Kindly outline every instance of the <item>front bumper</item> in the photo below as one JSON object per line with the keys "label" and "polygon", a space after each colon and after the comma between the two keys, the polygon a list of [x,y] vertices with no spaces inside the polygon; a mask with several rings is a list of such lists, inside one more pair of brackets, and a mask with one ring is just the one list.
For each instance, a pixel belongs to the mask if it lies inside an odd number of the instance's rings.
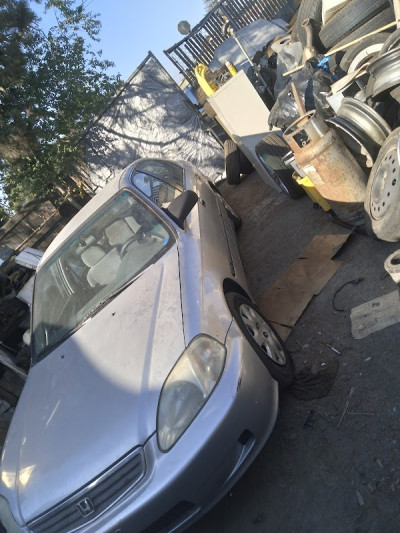
{"label": "front bumper", "polygon": [[[243,337],[235,322],[232,322],[227,337],[227,361],[222,377],[207,403],[186,431],[169,452],[163,454],[158,448],[156,435],[152,436],[144,447],[146,462],[146,474],[141,483],[109,510],[77,530],[83,533],[154,533],[179,531],[203,514],[228,492],[263,447],[274,426],[278,407],[278,385],[270,376],[264,365]],[[30,529],[22,528],[24,532],[29,533]]]}

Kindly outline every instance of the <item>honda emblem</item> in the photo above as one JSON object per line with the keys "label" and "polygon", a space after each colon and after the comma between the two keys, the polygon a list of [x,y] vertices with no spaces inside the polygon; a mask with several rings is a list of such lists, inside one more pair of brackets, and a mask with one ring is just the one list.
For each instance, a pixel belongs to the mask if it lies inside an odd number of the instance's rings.
{"label": "honda emblem", "polygon": [[93,503],[90,498],[85,498],[80,501],[77,504],[78,509],[80,513],[83,517],[86,517],[93,513],[95,510]]}

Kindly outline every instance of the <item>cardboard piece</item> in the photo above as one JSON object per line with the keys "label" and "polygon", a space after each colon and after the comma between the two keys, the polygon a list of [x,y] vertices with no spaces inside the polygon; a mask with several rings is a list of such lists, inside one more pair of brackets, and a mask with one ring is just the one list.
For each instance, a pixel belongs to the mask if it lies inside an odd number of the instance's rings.
{"label": "cardboard piece", "polygon": [[272,322],[272,325],[282,340],[285,341],[289,336],[292,330],[292,328],[280,325]]}
{"label": "cardboard piece", "polygon": [[281,288],[291,292],[301,293],[305,292],[316,296],[341,266],[343,262],[333,261],[329,258],[319,257],[315,255],[309,258],[297,259],[292,263],[286,271],[271,288]]}
{"label": "cardboard piece", "polygon": [[260,299],[258,305],[263,311],[266,316],[271,322],[292,328],[298,320],[298,316],[304,311],[313,295],[313,293],[307,292],[296,292],[294,295],[294,291],[289,289],[276,287],[272,287],[266,290]]}
{"label": "cardboard piece", "polygon": [[399,291],[397,290],[377,298],[353,308],[350,315],[352,334],[355,339],[361,339],[373,333],[400,322],[400,300]]}
{"label": "cardboard piece", "polygon": [[317,235],[301,253],[276,282],[264,292],[258,302],[259,307],[267,319],[271,321],[284,341],[289,336],[292,329],[308,305],[314,295],[318,295],[323,288],[343,263],[339,261],[331,261],[347,240],[351,232],[342,233],[327,235]]}

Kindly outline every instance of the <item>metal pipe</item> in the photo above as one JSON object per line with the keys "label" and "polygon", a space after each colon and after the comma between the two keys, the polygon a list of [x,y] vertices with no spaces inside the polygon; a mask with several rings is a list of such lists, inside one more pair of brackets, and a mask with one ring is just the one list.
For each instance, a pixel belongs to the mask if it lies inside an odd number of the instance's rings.
{"label": "metal pipe", "polygon": [[309,58],[316,57],[317,53],[318,53],[316,49],[313,45],[313,30],[311,20],[308,18],[302,22],[302,26],[306,33],[306,45],[303,50],[302,59],[303,65]]}

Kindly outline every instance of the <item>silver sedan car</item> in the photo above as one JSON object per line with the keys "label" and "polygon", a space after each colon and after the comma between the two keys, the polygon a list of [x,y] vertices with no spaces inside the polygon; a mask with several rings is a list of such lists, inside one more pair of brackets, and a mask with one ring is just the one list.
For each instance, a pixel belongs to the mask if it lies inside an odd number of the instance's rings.
{"label": "silver sedan car", "polygon": [[157,159],[140,159],[128,167],[91,200],[59,234],[44,255],[37,269],[32,309],[31,339],[32,365],[7,436],[1,463],[0,518],[7,532],[62,533],[77,531],[84,533],[150,533],[181,531],[204,513],[231,488],[264,445],[274,427],[278,406],[278,383],[289,384],[293,373],[292,359],[278,337],[252,301],[238,253],[235,231],[241,220],[221,196],[217,188],[192,165]]}

